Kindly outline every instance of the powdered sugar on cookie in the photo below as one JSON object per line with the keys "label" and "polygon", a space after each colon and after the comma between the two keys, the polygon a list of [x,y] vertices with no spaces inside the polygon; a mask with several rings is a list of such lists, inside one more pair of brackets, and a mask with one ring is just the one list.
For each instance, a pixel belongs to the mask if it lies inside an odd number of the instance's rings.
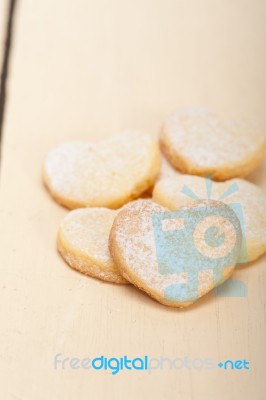
{"label": "powdered sugar on cookie", "polygon": [[137,197],[151,186],[159,173],[160,165],[160,155],[158,145],[149,135],[136,131],[127,131],[104,142],[97,143],[83,142],[78,141],[65,143],[51,151],[46,158],[44,169],[44,180],[51,193],[58,202],[69,208],[75,208],[87,206],[105,206],[116,209],[128,201]]}
{"label": "powdered sugar on cookie", "polygon": [[72,211],[65,217],[60,226],[59,230],[57,243],[59,252],[68,264],[73,268],[85,274],[107,281],[118,283],[126,283],[116,266],[110,254],[108,246],[109,234],[114,219],[118,211],[104,208],[84,208]]}
{"label": "powdered sugar on cookie", "polygon": [[258,166],[265,154],[266,144],[266,132],[252,123],[247,121],[223,119],[218,116],[214,113],[201,108],[186,108],[178,110],[167,118],[164,124],[161,136],[161,146],[168,159],[175,167],[185,173],[203,176],[207,174],[212,174],[213,178],[219,180],[223,180],[235,177],[241,177],[245,176]]}
{"label": "powdered sugar on cookie", "polygon": [[[167,305],[179,307],[184,307],[196,300],[191,296],[174,301],[170,301],[165,296],[165,292],[169,286],[177,284],[186,284],[188,277],[188,271],[184,271],[176,273],[162,273],[158,263],[158,257],[155,240],[153,217],[156,214],[165,212],[168,210],[150,200],[138,200],[124,207],[117,216],[114,221],[110,236],[110,250],[113,257],[122,274],[132,283],[160,302]],[[211,272],[207,270],[202,272],[199,277],[199,296],[201,296],[209,291],[222,281],[211,281],[210,277]],[[222,279],[225,279],[232,273],[235,263],[227,271],[225,275]]]}

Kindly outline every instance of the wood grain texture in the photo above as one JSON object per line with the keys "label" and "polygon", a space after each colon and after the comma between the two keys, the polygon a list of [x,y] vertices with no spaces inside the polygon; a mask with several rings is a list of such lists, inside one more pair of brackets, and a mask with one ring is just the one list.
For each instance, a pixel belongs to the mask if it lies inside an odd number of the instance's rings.
{"label": "wood grain texture", "polygon": [[[67,210],[54,203],[41,183],[42,160],[49,148],[63,141],[76,138],[98,140],[125,128],[138,128],[156,134],[164,117],[178,105],[206,105],[225,115],[250,117],[265,123],[266,84],[265,75],[266,66],[265,29],[266,4],[264,0],[137,0],[133,2],[126,0],[77,0],[22,0],[18,6],[4,137],[1,178],[0,217],[1,235],[0,268],[1,398],[9,400],[110,399],[136,398],[200,400],[235,400],[264,399],[266,391],[265,374],[266,294],[266,258],[238,270],[236,276],[248,286],[248,296],[244,298],[215,298],[210,294],[192,308],[179,311],[163,307],[131,287],[118,287],[85,277],[67,267],[56,251],[55,241],[58,225]],[[212,357],[217,360],[246,358],[251,362],[251,371],[225,371],[166,370],[149,373],[127,371],[114,376],[109,373],[77,370],[54,370],[53,361],[57,352],[66,357],[122,356],[179,357]],[[266,189],[266,165],[254,173],[251,179]]]}

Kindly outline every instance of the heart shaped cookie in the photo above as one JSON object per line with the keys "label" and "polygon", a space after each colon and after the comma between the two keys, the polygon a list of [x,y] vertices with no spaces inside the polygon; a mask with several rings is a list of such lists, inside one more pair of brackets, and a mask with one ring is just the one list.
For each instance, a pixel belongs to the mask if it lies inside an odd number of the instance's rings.
{"label": "heart shaped cookie", "polygon": [[199,200],[208,198],[206,183],[209,188],[209,195],[213,199],[220,199],[227,204],[238,204],[242,211],[242,216],[243,234],[247,249],[247,261],[253,261],[266,252],[266,194],[257,186],[245,180],[239,179],[235,179],[224,182],[214,182],[201,177],[178,174],[158,181],[155,185],[153,193],[153,200],[158,203],[172,210],[176,210],[186,205],[195,206]]}
{"label": "heart shaped cookie", "polygon": [[150,200],[138,200],[123,207],[116,217],[111,230],[109,244],[110,251],[116,264],[125,278],[136,286],[161,303],[172,307],[186,307],[223,282],[232,274],[240,252],[242,236],[240,223],[235,213],[226,205],[220,202],[202,202],[195,207],[172,212]]}
{"label": "heart shaped cookie", "polygon": [[114,219],[118,211],[104,208],[84,208],[71,211],[63,220],[58,231],[57,246],[60,253],[66,262],[73,268],[84,274],[109,282],[120,283],[128,283],[122,276],[115,265],[108,248],[108,242],[110,230]]}
{"label": "heart shaped cookie", "polygon": [[118,208],[130,200],[136,198],[153,184],[160,170],[160,153],[158,145],[149,135],[136,131],[127,131],[104,142],[97,143],[83,142],[68,142],[54,149],[48,154],[44,166],[44,181],[55,200],[61,204],[71,209],[88,206],[95,207],[101,207]]}
{"label": "heart shaped cookie", "polygon": [[161,133],[160,140],[161,147],[167,158],[175,168],[185,173],[194,175],[205,176],[210,173],[215,180],[225,180],[236,177],[245,177],[258,166],[265,156],[266,144],[266,132],[259,128],[253,124],[243,121],[237,121],[222,119],[214,113],[204,109],[198,108],[186,108],[178,110],[167,118],[165,122]]}

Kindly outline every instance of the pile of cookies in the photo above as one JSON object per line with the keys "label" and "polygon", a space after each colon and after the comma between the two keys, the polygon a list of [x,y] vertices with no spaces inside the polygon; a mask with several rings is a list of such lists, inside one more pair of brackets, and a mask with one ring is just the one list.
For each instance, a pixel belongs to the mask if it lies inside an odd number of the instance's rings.
{"label": "pile of cookies", "polygon": [[[188,306],[230,277],[240,260],[243,238],[246,244],[247,262],[253,261],[266,252],[266,195],[260,188],[243,179],[262,162],[266,149],[266,134],[250,123],[225,120],[204,109],[186,109],[177,111],[164,121],[159,143],[147,134],[137,131],[126,131],[104,142],[94,143],[79,141],[67,142],[50,151],[44,163],[44,182],[56,202],[72,210],[64,219],[59,228],[57,244],[60,254],[71,267],[85,274],[102,280],[119,284],[131,283],[161,303],[175,307]],[[213,249],[213,259],[219,258],[225,245],[230,253],[230,263],[223,270],[222,276],[213,272],[217,263],[213,263],[213,268],[198,270],[196,276],[197,293],[191,288],[184,290],[189,280],[189,271],[169,271],[160,269],[154,222],[154,215],[170,216],[161,220],[161,232],[171,239],[170,232],[180,229],[180,220],[173,218],[173,211],[193,212],[200,209],[207,213],[212,207],[223,207],[223,218],[217,216],[218,231],[211,231],[212,227],[208,218],[202,220],[194,235],[194,240],[201,243],[201,254]],[[230,217],[232,203],[241,204],[243,221],[236,220],[234,232],[226,219]],[[211,248],[205,239],[207,230],[225,239],[221,246]],[[163,248],[161,240],[160,251],[178,259],[178,247]],[[212,185],[212,194],[206,192],[206,175]],[[185,250],[188,257],[190,249]]]}

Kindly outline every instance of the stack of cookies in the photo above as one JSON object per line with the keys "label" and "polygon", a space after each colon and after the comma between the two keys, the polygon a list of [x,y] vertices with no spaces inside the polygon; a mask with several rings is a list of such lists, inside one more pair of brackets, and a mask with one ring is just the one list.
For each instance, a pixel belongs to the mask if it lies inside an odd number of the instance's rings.
{"label": "stack of cookies", "polygon": [[166,119],[161,132],[159,143],[147,134],[137,131],[125,131],[102,143],[95,143],[80,141],[67,142],[49,152],[44,165],[44,180],[47,188],[55,200],[72,211],[66,216],[59,227],[57,245],[60,253],[68,265],[86,275],[117,284],[131,283],[161,303],[173,307],[186,307],[228,279],[239,263],[253,261],[266,252],[266,195],[260,188],[243,179],[263,161],[266,148],[266,134],[248,122],[226,120],[207,110],[198,109],[180,109]]}

